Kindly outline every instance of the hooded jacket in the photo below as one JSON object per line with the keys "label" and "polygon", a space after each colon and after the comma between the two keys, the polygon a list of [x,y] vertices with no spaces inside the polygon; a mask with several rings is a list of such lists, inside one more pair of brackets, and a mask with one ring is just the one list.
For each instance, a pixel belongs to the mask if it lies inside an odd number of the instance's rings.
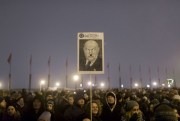
{"label": "hooded jacket", "polygon": [[[117,100],[116,95],[114,92],[107,92],[105,96],[105,104],[104,102],[101,116],[102,121],[109,121],[113,120],[114,121],[120,121],[121,119],[121,108],[119,104],[117,104]],[[114,97],[114,103],[112,104],[111,105],[108,101],[108,96],[110,96]]]}

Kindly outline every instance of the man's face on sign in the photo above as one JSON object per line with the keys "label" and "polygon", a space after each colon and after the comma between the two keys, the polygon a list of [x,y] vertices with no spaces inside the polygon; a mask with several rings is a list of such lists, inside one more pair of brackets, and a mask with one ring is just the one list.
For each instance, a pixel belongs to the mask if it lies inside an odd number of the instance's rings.
{"label": "man's face on sign", "polygon": [[99,52],[99,47],[97,42],[93,40],[88,40],[85,44],[83,49],[84,51],[85,56],[88,61],[95,61],[98,56]]}

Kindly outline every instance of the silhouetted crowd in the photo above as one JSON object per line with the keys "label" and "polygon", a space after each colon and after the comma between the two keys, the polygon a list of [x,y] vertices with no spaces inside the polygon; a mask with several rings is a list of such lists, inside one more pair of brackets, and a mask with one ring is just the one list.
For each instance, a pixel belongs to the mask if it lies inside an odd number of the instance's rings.
{"label": "silhouetted crowd", "polygon": [[[0,95],[0,121],[92,121],[110,121],[180,121],[180,100],[179,89],[171,88],[163,89],[159,88],[157,89],[108,89],[110,90],[93,89],[91,93],[90,90],[76,90],[76,92],[68,90],[51,91],[47,91],[27,92],[24,88],[20,91],[12,91],[5,95]],[[92,99],[90,95],[90,94],[92,94]]]}

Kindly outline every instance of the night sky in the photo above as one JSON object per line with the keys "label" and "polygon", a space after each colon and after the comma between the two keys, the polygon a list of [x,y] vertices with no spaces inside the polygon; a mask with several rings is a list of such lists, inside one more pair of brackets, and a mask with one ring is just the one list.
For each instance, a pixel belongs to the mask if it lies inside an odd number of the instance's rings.
{"label": "night sky", "polygon": [[[0,80],[2,84],[2,88],[7,89],[8,76],[9,70],[9,65],[6,61],[11,51],[12,53],[12,88],[28,88],[29,66],[30,55],[32,54],[32,88],[39,88],[39,83],[41,79],[47,80],[48,76],[48,59],[51,55],[51,86],[54,86],[55,81],[60,81],[62,88],[65,85],[66,59],[68,59],[68,88],[74,88],[74,83],[72,79],[72,75],[76,74],[77,64],[77,32],[104,32],[105,66],[105,74],[97,75],[98,84],[103,81],[107,84],[108,71],[106,66],[109,62],[109,74],[111,83],[111,87],[119,87],[119,73],[118,69],[119,63],[121,68],[120,74],[124,87],[129,87],[130,73],[129,69],[131,64],[131,74],[134,82],[138,82],[140,75],[138,67],[141,65],[142,77],[144,86],[148,85],[149,74],[148,70],[150,67],[152,81],[158,80],[157,67],[159,67],[160,80],[163,81],[167,78],[175,78],[177,82],[177,86],[180,86],[180,53],[180,0],[151,0],[147,1],[141,0],[93,0],[89,1],[85,0],[54,0],[50,1],[42,0],[17,1],[13,0],[1,0],[0,3]],[[84,85],[85,85],[90,76],[88,75],[83,75]],[[173,70],[175,70],[175,76],[173,76]],[[92,75],[92,79],[94,79],[94,75]]]}

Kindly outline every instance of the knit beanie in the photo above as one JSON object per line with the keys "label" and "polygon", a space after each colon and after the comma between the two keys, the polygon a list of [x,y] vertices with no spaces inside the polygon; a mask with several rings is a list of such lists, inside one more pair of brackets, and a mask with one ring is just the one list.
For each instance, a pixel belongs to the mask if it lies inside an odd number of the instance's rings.
{"label": "knit beanie", "polygon": [[134,108],[132,107],[139,106],[139,105],[136,101],[132,100],[131,100],[127,102],[125,107],[126,111],[130,111],[130,110]]}
{"label": "knit beanie", "polygon": [[75,101],[77,104],[78,100],[83,99],[84,99],[84,94],[80,92],[81,93],[77,93],[75,97]]}
{"label": "knit beanie", "polygon": [[48,102],[45,104],[52,104],[54,107],[54,100],[50,99],[46,101]]}
{"label": "knit beanie", "polygon": [[39,116],[38,121],[44,120],[42,121],[51,121],[51,113],[47,111],[45,111]]}
{"label": "knit beanie", "polygon": [[171,106],[167,104],[163,103],[162,103],[158,105],[157,105],[154,110],[155,121],[177,121],[176,113],[175,112]]}

